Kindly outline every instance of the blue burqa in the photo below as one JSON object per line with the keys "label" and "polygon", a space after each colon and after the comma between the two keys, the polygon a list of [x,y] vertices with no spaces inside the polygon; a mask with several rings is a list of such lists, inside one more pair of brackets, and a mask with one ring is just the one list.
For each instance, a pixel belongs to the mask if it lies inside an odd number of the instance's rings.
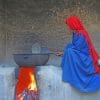
{"label": "blue burqa", "polygon": [[62,80],[65,82],[67,82],[77,89],[82,92],[93,92],[99,89],[100,89],[100,74],[96,74],[95,71],[93,63],[93,60],[90,54],[89,49],[88,43],[84,36],[82,34],[78,34],[74,33],[73,36],[73,38],[72,43],[66,46],[64,54],[62,61],[62,69],[63,71],[62,76]]}

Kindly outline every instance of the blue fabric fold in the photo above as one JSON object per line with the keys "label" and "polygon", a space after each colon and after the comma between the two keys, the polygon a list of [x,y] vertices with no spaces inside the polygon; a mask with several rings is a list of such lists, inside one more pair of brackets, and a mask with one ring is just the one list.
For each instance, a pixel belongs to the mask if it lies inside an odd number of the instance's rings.
{"label": "blue fabric fold", "polygon": [[62,72],[63,70],[62,76],[62,80],[65,82],[67,82],[77,89],[82,92],[93,92],[100,89],[100,74],[96,74],[95,71],[94,67],[93,60],[90,54],[88,43],[85,38],[82,34],[78,34],[74,33],[73,35],[73,39],[71,44],[67,45],[65,49],[62,61]]}

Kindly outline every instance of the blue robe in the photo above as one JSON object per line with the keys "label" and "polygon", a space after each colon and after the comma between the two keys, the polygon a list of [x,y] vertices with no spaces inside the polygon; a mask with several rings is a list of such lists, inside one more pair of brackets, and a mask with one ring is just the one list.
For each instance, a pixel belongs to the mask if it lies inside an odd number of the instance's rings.
{"label": "blue robe", "polygon": [[89,46],[87,41],[85,37],[81,34],[75,34],[74,32],[73,37],[72,43],[66,46],[64,54],[62,61],[62,72],[63,70],[62,76],[62,80],[65,82],[67,82],[77,89],[82,92],[93,92],[99,89],[100,89],[100,74],[96,74],[95,71],[92,57],[91,56],[89,50]]}

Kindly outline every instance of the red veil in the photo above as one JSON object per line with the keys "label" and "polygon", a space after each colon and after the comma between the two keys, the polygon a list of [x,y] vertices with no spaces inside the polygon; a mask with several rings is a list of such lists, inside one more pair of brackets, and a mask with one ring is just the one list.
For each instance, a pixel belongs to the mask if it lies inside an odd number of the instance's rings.
{"label": "red veil", "polygon": [[93,61],[96,73],[100,73],[100,69],[98,63],[99,56],[95,49],[91,39],[88,33],[85,29],[82,23],[78,17],[76,16],[72,16],[66,19],[66,23],[69,27],[71,30],[75,30],[77,32],[75,33],[80,33],[84,35],[89,45],[90,53],[93,59]]}

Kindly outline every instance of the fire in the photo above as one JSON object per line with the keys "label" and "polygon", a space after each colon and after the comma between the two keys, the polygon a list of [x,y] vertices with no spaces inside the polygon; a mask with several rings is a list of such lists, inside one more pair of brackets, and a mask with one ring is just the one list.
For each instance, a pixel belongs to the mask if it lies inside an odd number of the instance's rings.
{"label": "fire", "polygon": [[21,67],[20,70],[18,80],[16,87],[16,96],[21,99],[16,99],[18,100],[23,100],[23,98],[25,95],[26,94],[22,92],[25,92],[26,89],[28,92],[33,91],[35,93],[37,93],[38,89],[37,90],[37,85],[35,77],[35,69],[32,67],[28,68],[24,67]]}
{"label": "fire", "polygon": [[34,74],[30,73],[29,76],[30,74],[31,82],[28,87],[29,90],[35,90],[33,91],[37,92],[37,87],[35,78]]}

